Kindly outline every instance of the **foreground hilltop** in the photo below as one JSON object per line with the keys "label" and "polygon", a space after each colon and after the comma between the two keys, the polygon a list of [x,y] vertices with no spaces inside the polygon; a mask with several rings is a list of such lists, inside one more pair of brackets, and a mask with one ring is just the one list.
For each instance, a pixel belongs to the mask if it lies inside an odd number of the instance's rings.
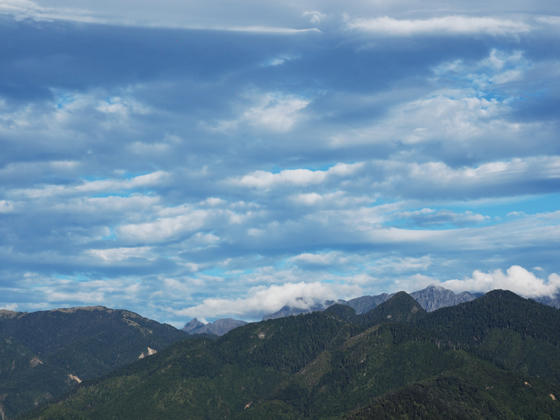
{"label": "foreground hilltop", "polygon": [[235,329],[216,340],[197,338],[176,343],[155,355],[119,369],[106,376],[79,384],[72,392],[29,415],[26,419],[104,419],[239,419],[450,419],[560,419],[560,311],[505,291],[492,291],[479,299],[427,313],[408,293],[398,293],[366,314],[359,315],[350,307],[337,304],[324,311],[249,324]]}
{"label": "foreground hilltop", "polygon": [[78,383],[107,373],[117,368],[154,353],[179,340],[185,339],[187,335],[174,327],[144,318],[130,311],[109,309],[101,306],[69,308],[29,313],[0,310],[0,419],[9,419],[69,390]]}

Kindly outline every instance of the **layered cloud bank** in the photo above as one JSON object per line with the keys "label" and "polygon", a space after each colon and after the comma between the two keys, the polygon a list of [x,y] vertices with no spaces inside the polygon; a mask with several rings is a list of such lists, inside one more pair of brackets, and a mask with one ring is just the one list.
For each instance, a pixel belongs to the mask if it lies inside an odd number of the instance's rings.
{"label": "layered cloud bank", "polygon": [[494,288],[506,288],[530,298],[558,294],[560,223],[559,74],[560,5],[550,1],[472,1],[467,11],[457,2],[399,0],[394,2],[326,1],[275,2],[271,1],[154,2],[55,0],[7,0],[0,2],[0,38],[0,77],[0,307],[23,310],[95,304],[132,309],[159,320],[181,325],[190,317],[257,319],[284,306],[312,305],[316,301],[403,290],[414,291],[433,283],[458,291],[485,292]]}
{"label": "layered cloud bank", "polygon": [[547,280],[539,278],[534,274],[519,266],[512,266],[505,273],[501,270],[495,270],[489,273],[484,273],[476,270],[471,277],[461,280],[449,280],[442,283],[441,285],[452,290],[459,291],[469,290],[475,292],[481,292],[485,293],[491,290],[498,289],[510,290],[519,295],[531,298],[547,296],[551,297],[560,292],[560,276],[554,273],[549,276]]}

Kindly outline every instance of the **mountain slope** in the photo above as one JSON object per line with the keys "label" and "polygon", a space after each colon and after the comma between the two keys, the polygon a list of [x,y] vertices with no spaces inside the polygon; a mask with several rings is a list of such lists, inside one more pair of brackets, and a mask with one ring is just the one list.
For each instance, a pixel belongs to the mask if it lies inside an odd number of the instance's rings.
{"label": "mountain slope", "polygon": [[177,341],[189,337],[184,333],[174,328],[142,317],[129,311],[108,309],[103,307],[85,307],[26,313],[4,311],[0,316],[0,406],[5,418],[10,418],[68,390],[80,382],[103,374],[160,350]]}
{"label": "mountain slope", "polygon": [[153,356],[117,370],[106,376],[79,385],[68,395],[30,415],[28,419],[152,419],[301,419],[374,418],[384,407],[390,409],[383,418],[540,418],[559,418],[560,402],[554,399],[560,396],[560,381],[554,372],[538,379],[539,359],[553,371],[560,363],[560,355],[554,332],[560,324],[557,310],[500,291],[491,294],[481,303],[474,301],[427,313],[408,295],[400,292],[368,314],[357,315],[351,307],[335,305],[323,312],[266,321],[237,328],[215,341],[198,338],[177,343]]}

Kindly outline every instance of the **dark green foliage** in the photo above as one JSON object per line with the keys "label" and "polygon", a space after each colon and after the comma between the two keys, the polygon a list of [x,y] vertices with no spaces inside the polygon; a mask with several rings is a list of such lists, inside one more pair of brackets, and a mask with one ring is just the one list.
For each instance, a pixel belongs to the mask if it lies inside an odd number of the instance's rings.
{"label": "dark green foliage", "polygon": [[445,338],[451,343],[457,346],[478,346],[482,344],[489,333],[494,329],[503,329],[515,331],[525,338],[530,338],[550,343],[555,346],[560,346],[560,310],[538,303],[533,300],[522,298],[509,291],[495,290],[475,300],[450,307],[440,309],[417,321],[417,325],[423,328],[428,329]]}
{"label": "dark green foliage", "polygon": [[216,340],[201,338],[176,343],[155,355],[119,369],[106,376],[81,384],[70,393],[31,415],[28,419],[54,418],[59,412],[68,417],[80,415],[86,420],[198,419],[284,419],[536,419],[560,419],[560,365],[560,353],[556,339],[560,323],[556,322],[557,311],[505,293],[494,293],[480,303],[470,302],[457,308],[445,308],[427,315],[407,294],[399,293],[367,314],[357,316],[351,308],[335,305],[326,311],[266,321],[241,327]]}
{"label": "dark green foliage", "polygon": [[531,378],[499,369],[494,366],[479,362],[469,363],[463,368],[443,373],[432,380],[412,384],[390,393],[378,399],[367,407],[345,416],[345,420],[386,419],[489,419],[560,419],[560,404],[549,396],[560,391],[559,387],[535,378]]}
{"label": "dark green foliage", "polygon": [[128,311],[112,310],[101,307],[68,309],[30,313],[12,313],[0,319],[0,407],[7,418],[11,418],[71,389],[78,381],[72,377],[84,380],[104,374],[138,359],[142,353],[147,354],[147,349],[161,350],[173,342],[189,337],[172,326],[160,324]]}
{"label": "dark green foliage", "polygon": [[376,325],[385,322],[414,322],[424,317],[427,313],[411,296],[404,292],[398,292],[389,299],[365,314],[358,316],[358,323],[368,326]]}

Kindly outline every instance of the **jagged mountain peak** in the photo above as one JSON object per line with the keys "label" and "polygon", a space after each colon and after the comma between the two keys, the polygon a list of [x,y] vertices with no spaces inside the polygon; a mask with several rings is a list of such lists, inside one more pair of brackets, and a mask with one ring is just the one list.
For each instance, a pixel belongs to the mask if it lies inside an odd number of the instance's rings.
{"label": "jagged mountain peak", "polygon": [[205,324],[201,322],[196,318],[194,318],[184,326],[182,330],[189,334],[204,334],[204,333],[217,335],[220,336],[225,334],[231,330],[238,327],[245,325],[247,322],[230,318],[219,319],[212,323]]}

